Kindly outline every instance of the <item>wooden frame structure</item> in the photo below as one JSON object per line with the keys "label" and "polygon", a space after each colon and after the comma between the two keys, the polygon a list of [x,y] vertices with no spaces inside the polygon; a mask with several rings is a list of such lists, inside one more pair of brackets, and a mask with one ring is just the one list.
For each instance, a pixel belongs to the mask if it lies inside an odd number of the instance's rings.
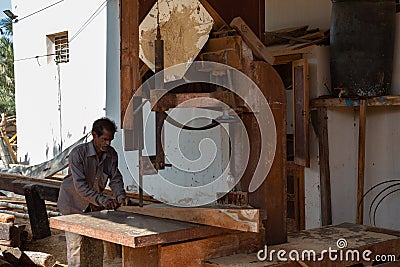
{"label": "wooden frame structure", "polygon": [[331,196],[329,162],[329,147],[327,115],[327,109],[335,107],[354,107],[359,108],[360,112],[359,121],[358,164],[358,179],[357,202],[357,212],[356,221],[359,225],[363,223],[363,206],[364,184],[365,162],[365,144],[366,136],[367,108],[380,107],[400,106],[400,96],[382,96],[363,99],[327,98],[320,98],[311,100],[310,104],[312,108],[316,108],[318,112],[318,130],[319,140],[320,162],[321,195],[322,221],[323,225],[327,225],[332,223]]}
{"label": "wooden frame structure", "polygon": [[[286,161],[286,127],[285,123],[286,113],[286,98],[284,86],[278,73],[273,69],[271,65],[261,61],[255,61],[252,57],[248,62],[247,66],[243,66],[242,71],[247,75],[255,82],[271,105],[272,110],[275,121],[277,133],[277,143],[275,159],[270,172],[262,186],[254,192],[249,194],[249,204],[256,208],[266,211],[268,218],[263,218],[263,223],[266,230],[266,238],[270,244],[275,244],[282,243],[286,241]],[[141,1],[137,0],[122,0],[121,3],[121,83],[121,118],[123,118],[126,109],[131,98],[134,94],[140,81],[138,66],[138,56],[139,38],[137,33],[137,29],[132,29],[139,25],[140,21],[146,13],[141,7]],[[250,152],[251,158],[241,182],[243,188],[248,188],[250,182],[258,160],[260,140],[260,134],[257,123],[253,115],[249,113],[243,113],[242,118],[248,132],[250,141]],[[256,47],[260,42],[254,33],[250,37],[243,38]],[[210,14],[218,14],[209,4],[207,9],[211,10]],[[238,33],[241,35],[245,35],[251,32],[250,28],[246,28],[244,33]],[[124,125],[124,129],[132,129],[133,125]],[[225,15],[221,13],[221,15],[218,19],[222,26],[221,18]],[[269,55],[268,59],[272,62],[274,58]],[[152,6],[147,2],[146,7]],[[262,49],[264,54],[269,52]],[[240,21],[234,25],[241,25]],[[229,11],[234,7],[230,6]],[[239,27],[241,31],[244,27]]]}

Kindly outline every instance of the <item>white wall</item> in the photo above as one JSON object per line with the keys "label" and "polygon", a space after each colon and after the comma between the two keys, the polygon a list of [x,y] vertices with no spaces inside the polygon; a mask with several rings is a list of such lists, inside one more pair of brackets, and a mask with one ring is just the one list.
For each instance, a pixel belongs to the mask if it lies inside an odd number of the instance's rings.
{"label": "white wall", "polygon": [[[329,108],[328,113],[328,126],[332,198],[333,223],[355,222],[356,214],[358,130],[358,109],[350,108]],[[367,108],[367,136],[365,182],[365,191],[382,181],[392,179],[400,179],[400,168],[398,162],[400,155],[400,108],[392,107],[385,108]],[[270,31],[288,27],[307,25],[324,29],[329,29],[331,0],[266,0],[266,30]],[[311,167],[305,170],[306,216],[306,228],[320,227],[321,223],[318,140],[312,127],[310,124],[310,145]],[[310,99],[329,93],[327,87],[330,87],[329,47],[318,47],[304,56],[309,60],[310,88]],[[377,226],[400,229],[400,219],[396,210],[400,204],[399,191],[382,202],[377,212]],[[397,23],[392,94],[400,95],[400,14],[397,14]],[[368,212],[372,200],[386,185],[375,190],[365,199],[365,214],[364,223],[370,224]]]}
{"label": "white wall", "polygon": [[[64,148],[76,141],[91,129],[91,124],[95,119],[105,115],[106,59],[106,13],[104,9],[70,44],[70,62],[60,64],[60,93],[58,86],[58,77],[56,64],[45,57],[18,61],[20,59],[47,54],[46,35],[68,31],[69,40],[101,4],[103,0],[94,0],[86,1],[70,0],[63,2],[14,24],[15,73],[16,85],[16,102],[18,126],[18,156],[21,161],[26,161],[30,164],[40,163],[51,158],[58,153],[62,141]],[[50,0],[32,1],[12,0],[13,12],[21,18],[55,2]],[[61,99],[61,115],[59,109],[59,99]]]}
{"label": "white wall", "polygon": [[[331,178],[333,223],[350,222],[355,222],[356,214],[358,135],[359,114],[358,109],[350,108],[342,108],[328,109],[328,120]],[[394,179],[400,179],[400,168],[398,162],[400,155],[400,107],[369,107],[367,111],[366,148],[365,187],[365,192],[373,186],[383,181]],[[400,196],[398,192],[383,201],[377,212],[376,226],[395,229],[400,229],[400,216],[395,210],[400,204]],[[398,13],[397,20],[395,55],[395,62],[393,74],[393,85],[392,94],[400,94],[400,74],[398,70],[400,59],[399,55],[400,47],[399,37],[400,17]],[[368,215],[372,199],[389,184],[385,184],[372,191],[365,200],[364,211],[364,224],[372,224]],[[382,199],[383,194],[378,200]]]}
{"label": "white wall", "polygon": [[[328,113],[330,161],[332,194],[333,223],[350,222],[355,222],[356,215],[357,175],[358,123],[358,109],[350,108],[340,108],[330,109]],[[385,180],[400,178],[400,168],[398,162],[400,155],[400,126],[399,122],[400,114],[400,108],[396,107],[375,107],[367,109],[366,150],[365,185],[365,192],[373,186]],[[400,206],[400,195],[397,193],[391,197],[386,199],[378,210],[376,224],[381,227],[396,229],[400,229],[399,215],[396,211],[396,207]],[[389,184],[381,186],[372,192],[365,200],[365,209],[364,224],[371,224],[368,217],[369,207],[373,198],[383,189]]]}
{"label": "white wall", "polygon": [[266,17],[265,19],[266,31],[272,31],[284,28],[307,25],[311,28],[329,29],[330,23],[331,0],[266,0]]}

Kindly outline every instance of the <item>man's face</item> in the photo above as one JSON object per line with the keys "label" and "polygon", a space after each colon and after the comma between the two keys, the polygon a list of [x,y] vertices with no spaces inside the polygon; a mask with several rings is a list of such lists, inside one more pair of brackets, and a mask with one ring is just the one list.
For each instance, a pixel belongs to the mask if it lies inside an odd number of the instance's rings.
{"label": "man's face", "polygon": [[110,147],[111,142],[114,138],[114,134],[113,133],[108,131],[105,129],[103,129],[101,137],[96,134],[96,132],[92,132],[94,146],[96,151],[107,152],[109,145]]}

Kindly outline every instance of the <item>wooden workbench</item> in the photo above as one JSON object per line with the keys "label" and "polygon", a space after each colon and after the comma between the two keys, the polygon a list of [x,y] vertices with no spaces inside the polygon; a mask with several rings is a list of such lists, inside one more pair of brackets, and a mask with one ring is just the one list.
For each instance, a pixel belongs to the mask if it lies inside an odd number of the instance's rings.
{"label": "wooden workbench", "polygon": [[[76,214],[50,218],[50,227],[57,229],[67,231],[85,236],[93,239],[107,241],[113,243],[122,245],[122,259],[124,267],[133,266],[137,267],[144,266],[168,266],[171,262],[181,264],[180,266],[189,266],[184,262],[203,262],[206,257],[218,255],[229,255],[240,250],[254,250],[260,246],[257,240],[258,233],[244,233],[215,227],[177,221],[136,214],[127,212],[113,211],[103,211],[94,213]],[[194,249],[197,252],[186,258]]]}

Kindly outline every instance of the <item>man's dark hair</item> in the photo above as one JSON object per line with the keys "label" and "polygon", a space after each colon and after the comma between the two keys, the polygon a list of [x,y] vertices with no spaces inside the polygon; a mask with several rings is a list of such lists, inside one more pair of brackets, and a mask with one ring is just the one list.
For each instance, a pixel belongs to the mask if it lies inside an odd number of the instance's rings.
{"label": "man's dark hair", "polygon": [[94,132],[99,136],[101,136],[103,134],[103,130],[105,129],[110,132],[114,134],[117,130],[117,127],[114,121],[113,121],[108,118],[104,117],[99,119],[94,122],[92,128],[92,132]]}

